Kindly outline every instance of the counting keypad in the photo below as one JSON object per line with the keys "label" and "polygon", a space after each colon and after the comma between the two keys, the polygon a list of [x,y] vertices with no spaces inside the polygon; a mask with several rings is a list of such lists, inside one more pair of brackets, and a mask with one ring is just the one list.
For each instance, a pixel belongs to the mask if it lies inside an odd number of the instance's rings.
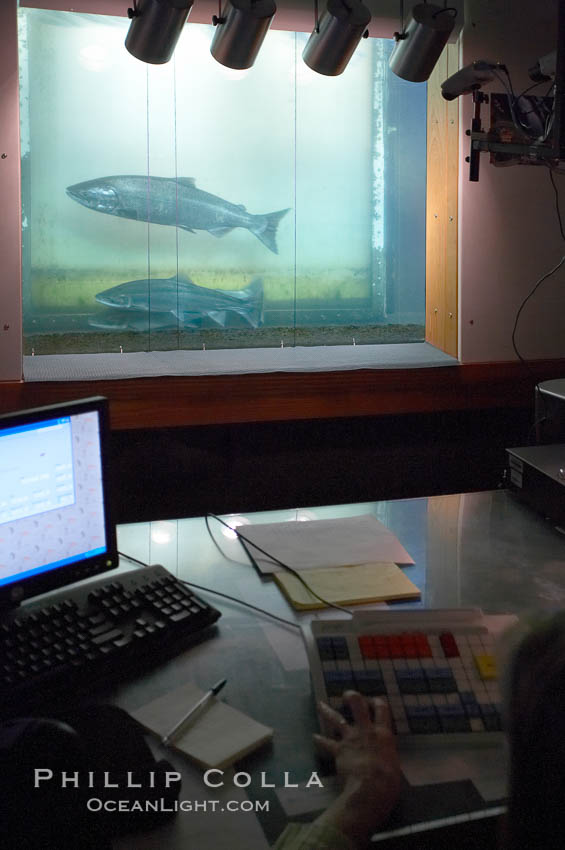
{"label": "counting keypad", "polygon": [[388,702],[395,732],[401,736],[459,733],[475,734],[501,731],[500,698],[497,672],[492,639],[486,628],[446,628],[393,630],[389,625],[386,630],[371,628],[358,628],[349,632],[341,624],[335,635],[325,626],[322,634],[314,634],[312,665],[318,668],[315,678],[317,696],[347,716],[342,698],[344,691],[354,688],[367,696],[377,696]]}

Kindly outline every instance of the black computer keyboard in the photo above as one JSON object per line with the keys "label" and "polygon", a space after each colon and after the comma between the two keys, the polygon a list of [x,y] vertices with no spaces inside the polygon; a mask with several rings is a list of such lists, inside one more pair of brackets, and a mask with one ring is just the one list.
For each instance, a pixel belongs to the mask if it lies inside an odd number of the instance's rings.
{"label": "black computer keyboard", "polygon": [[220,612],[199,598],[162,566],[157,565],[121,574],[118,581],[106,579],[69,589],[50,598],[48,603],[38,601],[4,615],[0,621],[0,715],[7,716],[34,706],[66,701],[86,686],[91,690],[97,680],[112,681],[121,679],[183,649],[190,642],[205,636],[205,630],[220,617]]}

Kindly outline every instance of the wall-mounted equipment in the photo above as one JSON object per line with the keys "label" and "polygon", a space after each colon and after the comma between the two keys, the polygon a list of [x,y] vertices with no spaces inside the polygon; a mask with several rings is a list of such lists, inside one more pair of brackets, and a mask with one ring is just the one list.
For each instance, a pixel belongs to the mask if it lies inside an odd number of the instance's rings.
{"label": "wall-mounted equipment", "polygon": [[[491,163],[498,166],[519,165],[544,165],[556,169],[565,159],[565,0],[559,0],[556,49],[537,60],[529,70],[529,75],[534,84],[529,89],[546,82],[554,81],[548,92],[542,97],[525,93],[515,96],[507,67],[503,64],[477,60],[449,77],[441,86],[443,97],[450,101],[461,95],[472,93],[474,110],[471,126],[467,133],[471,140],[470,153],[466,159],[470,164],[469,180],[478,182],[480,154],[489,151]],[[502,93],[484,94],[480,88],[496,77],[501,81],[506,91]],[[490,128],[483,131],[481,120],[481,104],[490,104]]]}

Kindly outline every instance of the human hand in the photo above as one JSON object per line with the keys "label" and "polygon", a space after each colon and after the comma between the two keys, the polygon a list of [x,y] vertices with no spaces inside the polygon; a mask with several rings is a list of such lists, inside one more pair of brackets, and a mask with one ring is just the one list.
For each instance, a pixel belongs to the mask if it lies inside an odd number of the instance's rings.
{"label": "human hand", "polygon": [[364,846],[372,831],[386,820],[399,796],[401,781],[401,770],[387,705],[378,699],[369,700],[353,690],[343,694],[343,702],[351,712],[354,722],[350,725],[345,721],[341,714],[324,703],[320,703],[320,709],[327,725],[336,737],[314,736],[316,743],[321,750],[334,758],[337,772],[344,782],[343,791],[338,798],[318,820],[330,823],[344,834],[357,846]]}

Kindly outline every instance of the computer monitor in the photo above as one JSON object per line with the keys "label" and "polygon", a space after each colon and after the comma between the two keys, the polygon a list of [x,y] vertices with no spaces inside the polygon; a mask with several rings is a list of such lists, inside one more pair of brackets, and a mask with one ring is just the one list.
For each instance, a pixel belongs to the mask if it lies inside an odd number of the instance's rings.
{"label": "computer monitor", "polygon": [[115,527],[109,502],[107,481],[109,422],[107,400],[101,396],[54,405],[0,416],[0,608],[15,606],[25,599],[117,567],[118,559]]}

